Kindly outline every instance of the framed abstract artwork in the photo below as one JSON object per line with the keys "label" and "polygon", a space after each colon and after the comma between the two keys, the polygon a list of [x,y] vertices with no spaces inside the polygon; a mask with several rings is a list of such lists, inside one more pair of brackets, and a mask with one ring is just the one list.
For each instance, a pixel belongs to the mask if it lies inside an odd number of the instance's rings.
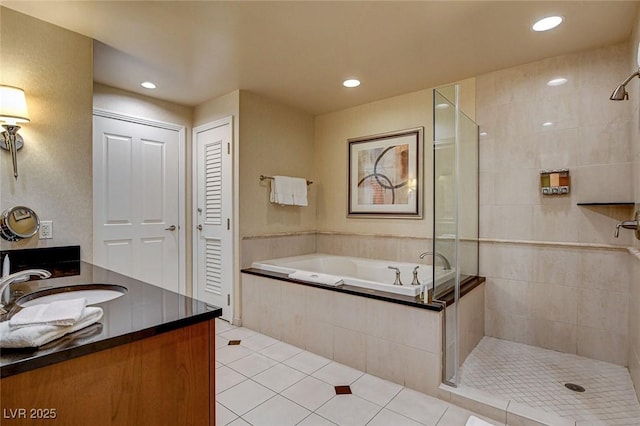
{"label": "framed abstract artwork", "polygon": [[422,218],[423,129],[423,127],[376,135],[349,139],[348,140],[348,217],[409,218]]}

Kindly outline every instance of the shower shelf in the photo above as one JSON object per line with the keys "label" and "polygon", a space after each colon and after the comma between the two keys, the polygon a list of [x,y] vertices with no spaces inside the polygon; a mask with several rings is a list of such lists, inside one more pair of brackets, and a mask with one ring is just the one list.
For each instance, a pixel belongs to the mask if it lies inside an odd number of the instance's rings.
{"label": "shower shelf", "polygon": [[631,207],[635,206],[635,202],[580,202],[576,204],[579,206],[614,206],[627,207]]}

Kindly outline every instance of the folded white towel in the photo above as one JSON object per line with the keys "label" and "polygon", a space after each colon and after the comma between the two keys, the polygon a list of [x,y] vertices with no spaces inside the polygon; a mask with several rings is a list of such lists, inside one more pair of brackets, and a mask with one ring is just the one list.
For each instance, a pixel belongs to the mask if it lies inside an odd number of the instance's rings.
{"label": "folded white towel", "polygon": [[103,312],[102,308],[96,307],[86,307],[80,319],[73,325],[69,326],[47,325],[36,325],[15,329],[11,329],[9,325],[9,321],[0,322],[0,348],[36,348],[63,336],[86,327],[100,320],[103,316]]}
{"label": "folded white towel", "polygon": [[9,321],[9,327],[13,329],[35,325],[60,325],[67,326],[75,324],[80,318],[83,313],[87,302],[85,298],[77,298],[75,299],[56,301],[49,303],[30,306],[23,309],[14,315]]}
{"label": "folded white towel", "polygon": [[493,426],[492,424],[487,422],[472,415],[473,416],[470,416],[465,425],[466,426]]}
{"label": "folded white towel", "polygon": [[285,176],[274,176],[271,185],[270,201],[277,204],[284,205],[294,205],[293,194],[293,187],[292,178]]}
{"label": "folded white towel", "polygon": [[307,183],[306,179],[302,178],[291,178],[292,193],[293,199],[293,204],[299,206],[308,206],[307,189]]}
{"label": "folded white towel", "polygon": [[296,271],[288,275],[290,278],[333,286],[343,284],[343,279],[340,277],[326,274],[322,274],[313,272],[300,271]]}

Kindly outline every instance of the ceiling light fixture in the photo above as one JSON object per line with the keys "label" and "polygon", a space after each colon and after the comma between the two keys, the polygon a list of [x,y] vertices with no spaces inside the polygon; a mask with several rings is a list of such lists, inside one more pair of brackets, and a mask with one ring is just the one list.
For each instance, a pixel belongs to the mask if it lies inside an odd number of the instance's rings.
{"label": "ceiling light fixture", "polygon": [[449,107],[449,104],[445,103],[439,103],[441,104],[437,104],[436,107],[438,109],[445,109]]}
{"label": "ceiling light fixture", "polygon": [[547,83],[548,86],[559,86],[564,84],[568,82],[568,79],[563,77],[558,77],[560,78],[555,78],[551,80],[550,79]]}
{"label": "ceiling light fixture", "polygon": [[343,86],[349,88],[353,88],[357,87],[361,84],[359,80],[355,79],[348,79],[343,82]]}
{"label": "ceiling light fixture", "polygon": [[532,31],[541,32],[550,30],[560,25],[563,21],[563,17],[559,16],[550,16],[541,19],[535,22],[532,27]]}
{"label": "ceiling light fixture", "polygon": [[544,122],[542,125],[542,126],[547,127],[549,127],[553,125],[553,122],[549,122],[551,121],[547,122]]}
{"label": "ceiling light fixture", "polygon": [[141,86],[148,89],[155,89],[156,87],[156,86],[153,82],[147,81],[141,83]]}

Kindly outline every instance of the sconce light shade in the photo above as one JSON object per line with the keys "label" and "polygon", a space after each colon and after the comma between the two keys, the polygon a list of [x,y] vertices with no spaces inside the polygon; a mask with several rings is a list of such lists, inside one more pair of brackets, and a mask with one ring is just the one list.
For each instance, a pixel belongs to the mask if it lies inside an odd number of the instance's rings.
{"label": "sconce light shade", "polygon": [[5,85],[0,85],[0,120],[10,124],[24,123],[30,121],[28,113],[25,95],[23,90],[19,88]]}
{"label": "sconce light shade", "polygon": [[5,130],[0,135],[0,148],[4,149],[10,152],[12,158],[14,177],[18,179],[17,156],[17,150],[21,149],[24,144],[23,138],[17,133],[20,128],[19,123],[24,123],[30,121],[28,114],[25,95],[23,90],[19,88],[5,85],[0,85],[0,121],[5,123],[1,125]]}

